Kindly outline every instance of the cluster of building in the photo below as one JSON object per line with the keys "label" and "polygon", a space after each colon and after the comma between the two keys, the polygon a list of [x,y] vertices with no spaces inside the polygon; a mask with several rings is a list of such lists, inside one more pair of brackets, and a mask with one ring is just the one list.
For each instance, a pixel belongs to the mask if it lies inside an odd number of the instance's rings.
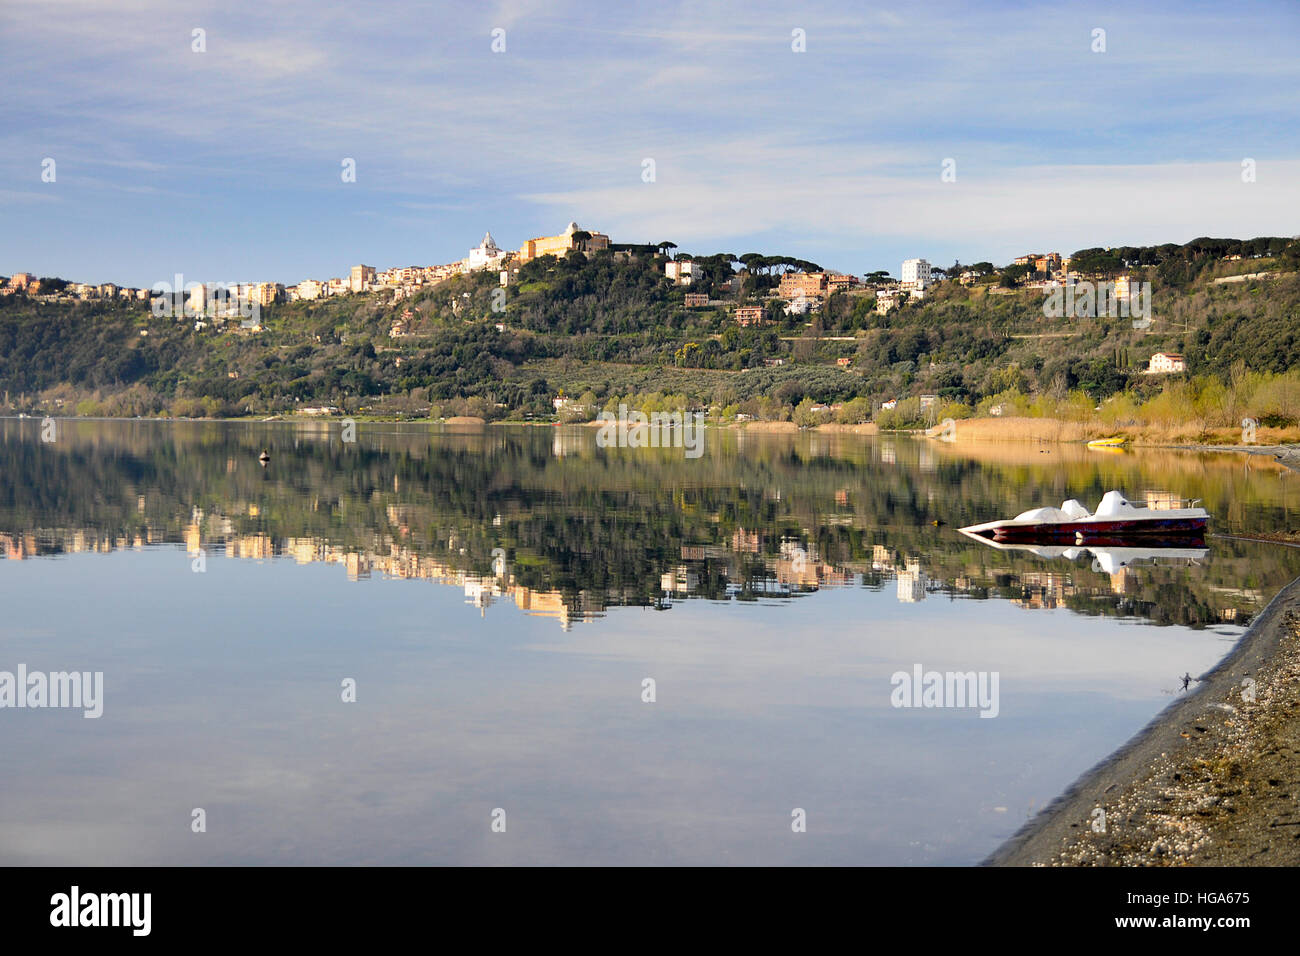
{"label": "cluster of building", "polygon": [[[291,286],[268,282],[227,284],[189,283],[184,290],[185,310],[197,316],[232,317],[247,315],[246,307],[371,292],[392,292],[396,301],[454,276],[482,271],[498,271],[501,286],[509,286],[521,265],[545,255],[561,257],[576,251],[589,256],[613,248],[615,256],[631,256],[635,247],[613,247],[607,234],[582,229],[575,221],[559,234],[528,239],[515,251],[502,250],[489,231],[464,259],[440,265],[395,267],[381,271],[367,264],[354,265],[347,276],[324,279],[307,279]],[[925,258],[904,259],[899,280],[870,281],[869,291],[857,276],[830,272],[789,271],[782,275],[775,293],[766,302],[720,302],[703,292],[685,291],[683,304],[689,309],[728,305],[732,319],[742,328],[761,324],[768,318],[775,300],[781,300],[784,315],[802,315],[820,310],[826,298],[835,293],[874,294],[876,313],[885,314],[908,299],[922,299],[935,281],[934,269]],[[95,286],[69,282],[63,290],[44,290],[40,279],[30,273],[17,273],[0,287],[0,294],[52,295],[56,298],[149,300],[159,293],[107,283]],[[1031,277],[1021,287],[1049,289],[1082,278],[1070,268],[1071,260],[1054,252],[1046,254],[1033,253],[1016,257],[1012,264],[1029,268]],[[686,256],[664,262],[664,276],[675,285],[689,290],[705,277],[702,264]],[[1182,355],[1158,353],[1151,357],[1148,374],[1171,374],[1186,370]],[[1113,280],[1113,296],[1126,299],[1136,291],[1137,277],[1124,275]],[[393,337],[411,334],[413,317],[409,310],[392,327]],[[740,293],[744,274],[712,287],[715,293]],[[955,278],[966,286],[988,277],[988,273],[968,269]],[[254,317],[241,323],[242,329],[260,330],[260,321]]]}
{"label": "cluster of building", "polygon": [[1035,275],[1040,275],[1045,278],[1050,278],[1055,275],[1069,272],[1070,258],[1064,258],[1057,252],[1046,254],[1029,254],[1014,258],[1012,265],[1029,267]]}
{"label": "cluster of building", "polygon": [[122,299],[134,301],[148,301],[151,296],[150,290],[124,287],[111,283],[95,285],[79,283],[68,283],[59,290],[52,288],[46,288],[47,284],[31,273],[21,272],[13,275],[0,288],[0,297],[20,293],[30,296],[48,296],[55,300],[82,299]]}
{"label": "cluster of building", "polygon": [[[397,267],[384,270],[365,264],[354,265],[346,276],[323,279],[306,279],[292,285],[268,282],[246,283],[187,283],[184,290],[165,290],[170,294],[184,292],[186,313],[233,316],[239,313],[238,302],[251,303],[264,307],[279,302],[320,299],[331,296],[389,291],[400,299],[457,275],[486,270],[501,270],[501,285],[508,285],[511,274],[523,264],[545,255],[563,256],[574,250],[589,255],[612,246],[608,235],[582,229],[573,221],[561,234],[528,239],[517,252],[501,250],[489,232],[464,259],[442,265]],[[157,294],[155,290],[126,288],[108,282],[97,286],[70,282],[60,291],[46,289],[34,274],[18,272],[0,286],[0,295],[25,294],[29,296],[52,296],[56,299],[123,299],[147,302]]]}
{"label": "cluster of building", "polygon": [[905,299],[923,299],[926,291],[934,282],[931,263],[922,258],[914,258],[903,261],[901,268],[901,278],[898,283],[883,283],[875,289],[877,314],[884,314],[896,307]]}
{"label": "cluster of building", "polygon": [[588,255],[611,247],[609,235],[584,230],[575,222],[570,222],[565,230],[557,235],[532,238],[523,243],[517,252],[501,249],[489,230],[477,246],[469,250],[466,258],[442,265],[397,267],[381,271],[372,266],[362,264],[353,267],[348,277],[324,280],[308,279],[286,289],[286,298],[290,301],[316,299],[331,295],[389,291],[395,293],[397,298],[406,298],[423,287],[436,284],[454,276],[482,271],[499,271],[501,284],[507,286],[518,267],[534,259],[547,255],[560,257],[576,251]]}

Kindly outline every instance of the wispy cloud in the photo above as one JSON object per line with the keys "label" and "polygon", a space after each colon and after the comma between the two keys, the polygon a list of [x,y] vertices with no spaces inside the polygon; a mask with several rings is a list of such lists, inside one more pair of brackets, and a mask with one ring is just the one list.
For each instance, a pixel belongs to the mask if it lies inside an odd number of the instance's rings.
{"label": "wispy cloud", "polygon": [[[36,183],[42,156],[60,160],[59,194],[118,223],[125,237],[111,258],[90,248],[69,220],[17,224],[47,231],[45,249],[62,245],[72,269],[156,256],[149,209],[115,205],[114,193],[158,194],[240,209],[245,252],[263,256],[269,274],[287,266],[283,242],[259,248],[257,235],[292,214],[305,249],[320,258],[391,255],[395,261],[456,258],[490,225],[507,244],[575,218],[621,237],[765,242],[892,258],[925,242],[1016,243],[1029,234],[1049,245],[1162,240],[1208,232],[1269,233],[1295,205],[1294,162],[1300,158],[1299,64],[1292,52],[1300,11],[1279,1],[1231,11],[1176,8],[1026,11],[1016,4],[936,5],[919,17],[842,3],[677,3],[615,8],[509,0],[469,10],[454,4],[206,4],[184,8],[147,0],[108,5],[88,0],[12,0],[0,9],[0,121],[0,184]],[[421,210],[431,217],[384,234],[378,224],[351,233],[357,252],[323,245],[358,202],[376,213]],[[1253,192],[1233,191],[1232,167],[1247,155],[1262,162]],[[959,181],[940,189],[938,163],[956,158]],[[358,182],[346,188],[338,175],[343,156],[357,160]],[[3,260],[26,254],[21,240],[0,237]],[[1091,52],[1091,30],[1107,29],[1107,52]],[[641,183],[641,160],[656,160],[657,182]],[[507,30],[507,52],[492,53],[490,32]],[[794,28],[806,31],[807,53],[790,49]],[[206,29],[206,53],[190,49],[195,28]],[[420,230],[437,237],[417,251],[408,245]],[[221,249],[225,233],[207,225],[210,248]]]}

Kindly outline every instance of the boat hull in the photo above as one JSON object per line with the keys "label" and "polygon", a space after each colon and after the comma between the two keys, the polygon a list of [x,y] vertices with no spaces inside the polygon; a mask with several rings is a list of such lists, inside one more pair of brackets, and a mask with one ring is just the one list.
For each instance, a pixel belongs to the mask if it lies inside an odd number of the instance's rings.
{"label": "boat hull", "polygon": [[995,525],[983,534],[999,542],[1030,542],[1053,541],[1086,542],[1107,539],[1128,539],[1147,536],[1169,537],[1203,535],[1208,520],[1204,517],[1170,517],[1172,518],[1097,520],[1055,523]]}

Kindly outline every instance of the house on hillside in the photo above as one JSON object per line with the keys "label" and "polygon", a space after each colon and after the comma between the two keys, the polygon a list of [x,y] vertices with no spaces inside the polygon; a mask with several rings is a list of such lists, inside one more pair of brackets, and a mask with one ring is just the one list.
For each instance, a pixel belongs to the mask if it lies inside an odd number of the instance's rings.
{"label": "house on hillside", "polygon": [[694,261],[683,259],[669,261],[665,263],[665,276],[676,285],[687,286],[693,284],[699,274]]}
{"label": "house on hillside", "polygon": [[1172,353],[1155,353],[1150,358],[1146,374],[1165,374],[1180,373],[1186,370],[1185,361],[1183,355]]}

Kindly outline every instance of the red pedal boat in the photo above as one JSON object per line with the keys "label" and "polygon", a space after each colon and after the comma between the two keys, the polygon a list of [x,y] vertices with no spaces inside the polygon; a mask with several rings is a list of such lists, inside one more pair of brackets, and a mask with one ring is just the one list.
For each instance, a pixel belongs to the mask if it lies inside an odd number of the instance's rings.
{"label": "red pedal boat", "polygon": [[975,535],[999,542],[1069,542],[1080,544],[1106,539],[1125,540],[1140,536],[1174,537],[1203,535],[1210,514],[1195,501],[1187,502],[1186,507],[1172,508],[1136,507],[1119,492],[1112,490],[1104,495],[1095,512],[1090,513],[1076,500],[1067,500],[1060,508],[1044,507],[1024,512],[1013,519],[989,522],[960,529],[964,533]]}

